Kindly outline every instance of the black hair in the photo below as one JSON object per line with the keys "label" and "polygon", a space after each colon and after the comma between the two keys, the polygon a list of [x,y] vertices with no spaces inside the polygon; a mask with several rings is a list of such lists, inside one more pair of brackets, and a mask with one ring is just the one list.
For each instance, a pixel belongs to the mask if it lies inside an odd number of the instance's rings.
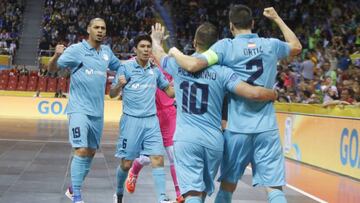
{"label": "black hair", "polygon": [[140,41],[144,40],[150,42],[151,45],[152,43],[152,38],[148,35],[144,34],[146,35],[141,35],[137,36],[134,40],[134,45],[136,49]]}
{"label": "black hair", "polygon": [[251,29],[252,27],[253,18],[251,9],[248,7],[244,5],[240,4],[236,4],[231,7],[229,13],[229,21],[234,25],[236,29]]}

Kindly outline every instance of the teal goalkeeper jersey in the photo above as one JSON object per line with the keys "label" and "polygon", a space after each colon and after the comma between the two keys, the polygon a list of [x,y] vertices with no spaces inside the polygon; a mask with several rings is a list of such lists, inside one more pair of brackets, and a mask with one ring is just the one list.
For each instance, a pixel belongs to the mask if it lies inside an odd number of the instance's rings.
{"label": "teal goalkeeper jersey", "polygon": [[223,137],[221,127],[221,114],[224,95],[227,91],[234,92],[237,84],[241,82],[240,78],[231,69],[218,65],[214,65],[198,73],[190,73],[181,68],[176,62],[174,58],[166,56],[161,61],[161,65],[165,71],[172,75],[174,82],[175,95],[177,106],[177,114],[176,131],[174,137],[174,141],[179,141],[195,143],[214,150],[221,151],[223,150]]}
{"label": "teal goalkeeper jersey", "polygon": [[[223,65],[228,66],[238,74],[242,80],[254,85],[265,87],[271,89],[276,84],[277,64],[278,60],[287,57],[290,52],[290,48],[288,44],[277,39],[271,38],[261,38],[256,34],[241,34],[232,39],[223,39],[214,44],[203,56],[207,59],[209,64],[217,63]],[[272,102],[259,102],[251,100],[231,94],[228,108],[228,130],[241,133],[256,133],[278,129],[277,125],[274,107]]]}

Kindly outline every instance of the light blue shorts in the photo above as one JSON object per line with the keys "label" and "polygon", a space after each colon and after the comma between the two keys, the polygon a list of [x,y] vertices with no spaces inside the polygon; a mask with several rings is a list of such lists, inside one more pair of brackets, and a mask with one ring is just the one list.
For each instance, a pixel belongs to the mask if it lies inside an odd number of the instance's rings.
{"label": "light blue shorts", "polygon": [[225,140],[224,155],[221,165],[221,174],[218,181],[224,181],[236,184],[235,183],[242,177],[247,166],[251,163],[253,178],[253,186],[257,186],[257,185],[270,187],[273,186],[282,186],[286,184],[285,177],[285,171],[284,158],[278,130],[269,131],[260,133],[246,134],[236,133],[228,131],[225,131],[224,136]]}
{"label": "light blue shorts", "polygon": [[98,149],[100,145],[100,142],[102,135],[104,120],[103,122],[103,117],[97,117],[91,116],[81,113],[72,113],[68,114],[69,136],[69,140],[73,148],[89,148]]}
{"label": "light blue shorts", "polygon": [[116,150],[115,156],[119,158],[123,158],[126,160],[133,160],[140,155],[147,155],[152,156],[159,155],[163,156],[164,150],[162,138],[160,130],[159,123],[158,119],[156,115],[148,117],[141,118],[123,114],[120,121],[119,134]]}
{"label": "light blue shorts", "polygon": [[188,142],[174,141],[174,147],[175,167],[180,190],[181,194],[184,194],[190,191],[205,192],[210,196],[214,190],[214,180],[221,162],[221,160],[223,153],[222,151],[216,151],[202,146],[198,144]]}

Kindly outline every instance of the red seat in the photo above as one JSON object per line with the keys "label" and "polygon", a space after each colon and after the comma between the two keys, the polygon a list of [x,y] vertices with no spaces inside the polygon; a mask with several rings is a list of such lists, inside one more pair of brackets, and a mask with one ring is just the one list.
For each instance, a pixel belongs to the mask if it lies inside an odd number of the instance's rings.
{"label": "red seat", "polygon": [[36,91],[37,87],[38,80],[38,76],[36,75],[32,75],[34,76],[30,76],[27,86],[27,91]]}
{"label": "red seat", "polygon": [[5,90],[7,86],[8,82],[9,76],[8,74],[1,74],[0,77],[0,88],[1,90]]}
{"label": "red seat", "polygon": [[16,75],[11,75],[10,77],[9,75],[9,80],[7,86],[7,88],[5,89],[10,90],[16,90],[18,81],[18,76]]}
{"label": "red seat", "polygon": [[58,79],[57,90],[61,90],[64,94],[64,92],[67,92],[67,79],[63,77],[61,77]]}
{"label": "red seat", "polygon": [[7,73],[3,73],[3,71],[0,75],[1,80],[2,79],[6,79],[6,81],[9,77],[9,74]]}
{"label": "red seat", "polygon": [[42,92],[44,92],[48,89],[46,89],[47,87],[47,83],[48,77],[45,76],[41,76],[40,78],[39,76],[38,85],[37,89]]}
{"label": "red seat", "polygon": [[22,75],[19,77],[19,81],[17,86],[17,90],[21,91],[25,91],[27,87],[28,80],[28,76],[26,75]]}
{"label": "red seat", "polygon": [[30,71],[30,76],[38,76],[38,71],[34,70]]}
{"label": "red seat", "polygon": [[56,92],[57,88],[56,90],[57,86],[57,78],[48,78],[47,88],[47,92]]}
{"label": "red seat", "polygon": [[0,71],[0,75],[6,74],[4,75],[9,75],[10,69],[5,69]]}
{"label": "red seat", "polygon": [[70,81],[71,81],[69,77],[67,80],[67,91],[65,92],[69,92],[70,88]]}

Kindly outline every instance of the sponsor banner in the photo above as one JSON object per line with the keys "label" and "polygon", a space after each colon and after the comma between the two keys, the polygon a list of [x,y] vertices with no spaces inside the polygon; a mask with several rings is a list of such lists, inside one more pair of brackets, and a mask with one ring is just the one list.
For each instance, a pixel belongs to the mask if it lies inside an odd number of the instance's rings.
{"label": "sponsor banner", "polygon": [[358,179],[360,179],[360,144],[359,140],[360,128],[360,119],[334,118],[322,116],[306,115],[299,115],[287,113],[277,113],[278,123],[284,151],[286,157],[305,163]]}
{"label": "sponsor banner", "polygon": [[[20,97],[2,96],[0,100],[0,117],[22,118],[29,119],[49,119],[60,120],[67,119],[66,110],[67,103],[68,99],[54,98],[42,98]],[[115,100],[105,100],[104,120],[108,122],[119,122],[122,111],[122,106],[121,101]]]}
{"label": "sponsor banner", "polygon": [[0,65],[5,67],[9,67],[10,65],[11,60],[11,56],[9,55],[0,55]]}
{"label": "sponsor banner", "polygon": [[51,57],[43,56],[41,56],[40,59],[40,64],[47,65],[48,65],[49,61]]}
{"label": "sponsor banner", "polygon": [[349,105],[345,106],[341,105],[330,106],[325,108],[320,104],[310,104],[290,103],[292,104],[286,103],[280,103],[276,102],[275,105],[276,112],[286,112],[302,114],[323,115],[338,117],[360,118],[360,110],[358,106],[353,105]]}

